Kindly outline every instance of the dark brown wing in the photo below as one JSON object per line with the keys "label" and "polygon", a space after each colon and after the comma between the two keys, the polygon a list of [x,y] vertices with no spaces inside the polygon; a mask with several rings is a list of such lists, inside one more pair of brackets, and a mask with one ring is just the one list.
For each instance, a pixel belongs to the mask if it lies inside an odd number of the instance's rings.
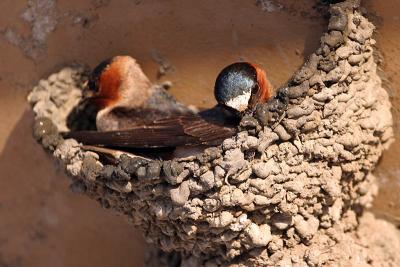
{"label": "dark brown wing", "polygon": [[99,132],[95,131],[79,131],[66,133],[63,135],[67,138],[73,138],[84,144],[91,145],[100,145],[110,147],[143,148],[152,148],[173,147],[187,145],[218,145],[225,139],[230,137],[236,133],[236,129],[231,127],[224,127],[208,121],[197,115],[182,115],[163,119],[157,120],[141,125],[136,125],[128,130]]}

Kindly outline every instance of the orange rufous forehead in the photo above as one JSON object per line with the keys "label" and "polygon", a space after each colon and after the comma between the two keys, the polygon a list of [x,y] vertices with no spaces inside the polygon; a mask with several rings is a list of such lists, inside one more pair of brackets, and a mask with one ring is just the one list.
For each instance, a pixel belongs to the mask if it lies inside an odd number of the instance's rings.
{"label": "orange rufous forehead", "polygon": [[107,106],[113,104],[119,100],[121,96],[120,87],[123,79],[122,75],[123,63],[120,58],[116,58],[103,72],[100,77],[99,90],[99,95],[103,100]]}
{"label": "orange rufous forehead", "polygon": [[266,72],[256,64],[250,64],[255,68],[257,75],[257,81],[260,87],[261,91],[260,99],[259,101],[263,103],[268,101],[271,97],[272,93],[272,87],[268,79],[267,78]]}

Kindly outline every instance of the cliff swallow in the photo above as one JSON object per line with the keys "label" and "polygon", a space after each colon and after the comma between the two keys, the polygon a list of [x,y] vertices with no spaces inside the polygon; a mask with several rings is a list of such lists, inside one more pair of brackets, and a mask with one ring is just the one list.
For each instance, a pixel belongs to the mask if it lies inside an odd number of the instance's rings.
{"label": "cliff swallow", "polygon": [[178,102],[167,92],[160,88],[152,86],[150,82],[134,59],[128,56],[119,56],[103,62],[96,67],[90,76],[88,83],[89,101],[95,105],[98,109],[96,120],[97,131],[80,131],[67,133],[66,137],[74,138],[87,145],[99,145],[113,147],[136,148],[151,148],[174,147],[189,145],[218,145],[225,139],[230,137],[236,133],[240,115],[253,109],[257,103],[267,101],[271,94],[271,87],[266,77],[265,72],[255,65],[248,63],[235,63],[223,69],[216,80],[214,93],[218,103],[217,107],[197,113],[192,112],[189,108]]}
{"label": "cliff swallow", "polygon": [[270,99],[272,92],[272,86],[267,78],[266,72],[255,64],[244,62],[237,62],[239,63],[234,63],[224,68],[217,77],[215,85],[215,97],[218,103],[228,108],[240,113],[243,113],[247,111],[253,111],[257,103],[263,103]]}
{"label": "cliff swallow", "polygon": [[190,115],[194,113],[186,106],[178,102],[168,93],[160,87],[153,86],[147,77],[143,72],[136,60],[129,56],[117,56],[100,63],[93,71],[89,77],[88,84],[84,94],[88,101],[95,106],[98,110],[96,118],[96,126],[98,131],[108,131],[129,129],[136,125],[142,125],[145,123],[163,118],[168,118],[180,115]]}

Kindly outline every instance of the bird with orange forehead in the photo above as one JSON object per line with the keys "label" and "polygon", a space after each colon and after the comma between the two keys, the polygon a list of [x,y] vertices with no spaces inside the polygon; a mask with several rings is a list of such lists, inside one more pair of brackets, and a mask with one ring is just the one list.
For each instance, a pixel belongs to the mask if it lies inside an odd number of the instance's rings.
{"label": "bird with orange forehead", "polygon": [[125,148],[171,148],[183,146],[204,146],[219,145],[223,140],[232,136],[237,132],[238,123],[243,115],[253,111],[257,104],[266,102],[271,96],[272,87],[268,80],[264,71],[254,64],[242,62],[232,64],[223,69],[218,76],[215,83],[214,94],[218,104],[213,108],[196,113],[183,104],[178,102],[164,89],[153,86],[134,58],[127,56],[117,56],[99,64],[89,76],[87,100],[97,108],[96,125],[98,131],[78,131],[66,133],[64,137],[73,138],[86,145]]}

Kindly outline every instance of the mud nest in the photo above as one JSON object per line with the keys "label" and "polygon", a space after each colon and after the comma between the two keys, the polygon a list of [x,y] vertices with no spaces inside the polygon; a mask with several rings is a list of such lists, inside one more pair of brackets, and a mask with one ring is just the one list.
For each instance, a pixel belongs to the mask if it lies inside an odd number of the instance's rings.
{"label": "mud nest", "polygon": [[[395,228],[382,221],[375,220],[371,214],[363,215],[363,210],[369,207],[377,190],[375,178],[371,173],[384,149],[388,148],[393,138],[391,108],[387,93],[382,87],[374,57],[373,25],[357,11],[358,1],[347,1],[331,6],[328,30],[322,37],[320,47],[284,87],[280,88],[274,98],[256,110],[253,117],[243,117],[238,135],[224,141],[221,146],[207,148],[203,153],[196,156],[165,161],[135,157],[122,153],[115,158],[115,164],[107,164],[99,154],[83,148],[76,140],[62,138],[59,132],[68,130],[66,119],[80,101],[82,84],[86,78],[84,68],[78,66],[65,68],[39,83],[29,96],[36,118],[34,134],[39,141],[61,164],[72,179],[72,190],[85,194],[101,203],[103,207],[126,215],[135,227],[143,232],[147,240],[161,250],[153,252],[159,256],[148,259],[148,265],[175,264],[189,266],[249,265],[316,266],[327,264],[342,266],[400,262],[400,256],[396,254],[400,245]],[[388,231],[387,235],[363,237],[371,229],[384,228]]]}

